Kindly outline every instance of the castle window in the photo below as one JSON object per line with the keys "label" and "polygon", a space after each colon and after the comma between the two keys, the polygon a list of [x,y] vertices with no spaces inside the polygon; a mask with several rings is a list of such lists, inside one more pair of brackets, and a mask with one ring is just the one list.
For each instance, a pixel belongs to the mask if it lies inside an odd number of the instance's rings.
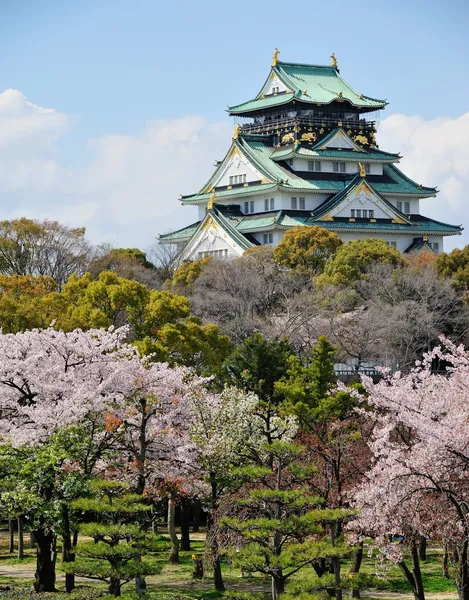
{"label": "castle window", "polygon": [[276,87],[272,87],[272,93],[274,94],[278,94],[279,92],[279,86],[274,86]]}
{"label": "castle window", "polygon": [[265,245],[274,243],[273,242],[273,233],[263,234],[263,244]]}
{"label": "castle window", "polygon": [[253,213],[254,211],[254,201],[250,201],[250,212]]}
{"label": "castle window", "polygon": [[246,174],[240,174],[238,175],[230,176],[229,179],[229,184],[231,185],[235,185],[239,184],[246,183]]}
{"label": "castle window", "polygon": [[286,161],[289,166],[293,166],[294,162],[295,161],[291,158],[292,159],[287,159],[287,161]]}
{"label": "castle window", "polygon": [[437,253],[439,252],[439,243],[437,242],[435,242],[431,244],[431,246],[434,252]]}
{"label": "castle window", "polygon": [[297,208],[297,198],[295,197],[291,197],[291,209],[296,210]]}
{"label": "castle window", "polygon": [[244,212],[246,215],[249,211],[249,202],[244,202]]}
{"label": "castle window", "polygon": [[401,201],[397,201],[396,206],[398,210],[402,212],[402,203]]}
{"label": "castle window", "polygon": [[334,161],[333,164],[333,172],[336,172],[345,173],[346,169],[346,164],[341,162]]}
{"label": "castle window", "polygon": [[315,171],[320,172],[321,170],[321,162],[318,160],[311,160],[309,161],[308,162],[308,170],[311,171]]}
{"label": "castle window", "polygon": [[299,206],[300,210],[305,210],[305,199],[304,197],[300,197],[299,200]]}
{"label": "castle window", "polygon": [[365,209],[363,209],[363,218],[367,218],[368,214],[368,211]]}
{"label": "castle window", "polygon": [[369,210],[368,213],[368,217],[371,219],[375,218],[374,217],[374,210]]}
{"label": "castle window", "polygon": [[355,218],[355,211],[356,213],[355,209],[351,209],[351,218]]}
{"label": "castle window", "polygon": [[270,198],[270,210],[274,210],[275,208],[275,200],[274,198]]}
{"label": "castle window", "polygon": [[356,209],[356,216],[357,218],[361,218],[362,214],[362,213],[361,209]]}
{"label": "castle window", "polygon": [[269,199],[265,199],[264,202],[264,210],[267,211],[269,210]]}
{"label": "castle window", "polygon": [[410,202],[406,201],[405,203],[404,201],[404,210],[405,214],[410,214]]}
{"label": "castle window", "polygon": [[220,249],[218,250],[214,250],[198,252],[198,255],[197,255],[199,259],[206,257],[211,257],[217,259],[226,259],[228,256],[228,250],[226,249]]}
{"label": "castle window", "polygon": [[364,166],[365,172],[366,174],[370,174],[371,170],[370,172],[370,165],[369,163],[365,163]]}
{"label": "castle window", "polygon": [[386,245],[390,247],[396,248],[396,242],[394,241],[389,241],[391,242],[386,242]]}

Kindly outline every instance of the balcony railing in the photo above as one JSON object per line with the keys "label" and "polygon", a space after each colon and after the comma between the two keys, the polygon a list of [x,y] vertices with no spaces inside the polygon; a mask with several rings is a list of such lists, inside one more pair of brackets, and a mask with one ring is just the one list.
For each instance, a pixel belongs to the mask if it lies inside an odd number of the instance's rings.
{"label": "balcony railing", "polygon": [[367,121],[363,119],[359,120],[344,120],[332,118],[289,117],[261,123],[260,121],[247,123],[243,124],[241,129],[242,133],[272,133],[279,129],[295,126],[310,127],[318,127],[331,128],[342,127],[345,129],[351,129],[355,130],[359,129],[368,130],[375,130],[376,121]]}

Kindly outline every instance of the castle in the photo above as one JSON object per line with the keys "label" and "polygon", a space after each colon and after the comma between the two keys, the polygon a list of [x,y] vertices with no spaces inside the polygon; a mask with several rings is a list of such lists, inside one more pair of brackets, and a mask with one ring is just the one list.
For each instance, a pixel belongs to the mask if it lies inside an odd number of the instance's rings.
{"label": "castle", "polygon": [[331,65],[322,66],[279,61],[276,49],[268,77],[254,99],[228,108],[228,112],[238,120],[230,147],[224,159],[217,162],[215,171],[198,193],[181,197],[182,204],[198,206],[199,219],[195,224],[159,237],[161,243],[177,245],[179,252],[177,261],[192,260],[207,256],[230,258],[242,255],[245,250],[257,245],[277,245],[288,230],[294,227],[318,225],[335,232],[346,242],[363,238],[377,238],[405,253],[427,248],[436,253],[442,252],[444,236],[461,234],[462,227],[434,220],[420,214],[419,200],[437,195],[437,189],[414,182],[396,167],[402,156],[380,150],[376,140],[376,124],[379,113],[388,103],[354,91],[342,78],[334,54]]}

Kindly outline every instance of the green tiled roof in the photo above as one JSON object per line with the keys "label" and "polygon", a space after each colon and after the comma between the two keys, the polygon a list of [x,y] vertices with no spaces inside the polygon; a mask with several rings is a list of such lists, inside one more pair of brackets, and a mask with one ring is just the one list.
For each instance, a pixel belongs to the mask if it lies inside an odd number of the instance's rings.
{"label": "green tiled roof", "polygon": [[329,213],[332,209],[336,207],[356,188],[364,181],[366,181],[366,186],[376,194],[385,205],[395,214],[405,221],[407,221],[406,215],[404,214],[391,204],[380,194],[376,190],[374,186],[367,181],[363,179],[357,174],[349,185],[340,192],[328,199],[316,208],[313,213],[311,213],[315,220],[320,219]]}
{"label": "green tiled roof", "polygon": [[[257,232],[279,229],[283,230],[298,226],[310,226],[317,225],[335,231],[357,231],[369,234],[380,232],[399,233],[420,236],[431,234],[457,235],[461,233],[462,227],[441,222],[419,215],[410,215],[409,223],[394,223],[389,219],[377,219],[375,223],[365,219],[350,221],[346,218],[336,218],[332,221],[318,221],[307,211],[282,210],[265,213],[246,215],[229,215],[221,206],[216,211],[212,211],[213,215],[241,246],[251,247],[252,243],[243,236]],[[188,241],[199,229],[201,221],[171,234],[160,235],[160,239],[165,242]],[[193,234],[189,234],[192,228]]]}
{"label": "green tiled roof", "polygon": [[429,194],[433,195],[437,193],[437,189],[433,187],[420,186],[414,181],[405,175],[393,164],[383,164],[383,174],[388,176],[394,181],[391,183],[373,182],[373,186],[380,194],[392,194],[396,193],[401,194],[419,194],[424,196]]}
{"label": "green tiled roof", "polygon": [[314,224],[336,231],[348,230],[363,231],[384,231],[413,234],[414,233],[423,235],[427,233],[438,233],[448,235],[456,235],[461,233],[462,227],[447,224],[417,215],[411,215],[411,220],[410,224],[406,224],[394,223],[387,221],[373,223],[367,222],[356,222],[340,221],[336,218],[334,221],[316,222]]}
{"label": "green tiled roof", "polygon": [[[215,189],[217,198],[222,199],[237,198],[254,193],[267,191],[277,188],[287,191],[336,193],[349,186],[355,175],[353,174],[337,177],[327,173],[296,173],[276,161],[285,160],[287,155],[282,154],[283,150],[278,150],[273,147],[270,136],[251,134],[252,135],[241,135],[233,143],[252,163],[265,177],[270,183],[255,183],[251,185],[228,188]],[[371,156],[382,162],[381,154],[385,156],[389,163],[383,163],[383,176],[369,175],[366,180],[372,182],[374,189],[381,194],[405,195],[425,197],[437,193],[436,188],[420,186],[402,173],[388,158],[397,156],[376,150],[369,151],[364,154],[357,152],[327,150],[318,152],[321,157],[336,157],[360,159],[369,160]],[[207,183],[199,193],[180,197],[182,201],[187,204],[197,203],[208,200],[211,193],[202,191],[208,187]],[[296,153],[302,157],[315,157],[312,150],[301,148]]]}
{"label": "green tiled roof", "polygon": [[262,98],[260,92],[254,100],[227,108],[230,114],[243,114],[285,104],[295,98],[306,103],[329,104],[339,99],[347,101],[354,106],[360,108],[377,109],[384,108],[387,102],[357,93],[341,76],[337,68],[330,66],[309,65],[279,61],[272,70],[288,89],[290,93],[284,93],[276,95],[267,95]]}
{"label": "green tiled roof", "polygon": [[190,225],[176,231],[164,234],[159,234],[158,238],[161,240],[173,241],[175,242],[180,241],[184,241],[191,238],[195,233],[200,225],[201,221]]}
{"label": "green tiled roof", "polygon": [[[228,198],[235,197],[236,199],[240,196],[247,195],[260,191],[266,191],[277,188],[277,184],[267,184],[251,185],[247,187],[236,187],[232,189],[224,189],[216,191],[216,198]],[[189,204],[196,202],[208,200],[212,194],[208,192],[206,193],[201,193],[183,196],[181,197],[182,203]]]}
{"label": "green tiled roof", "polygon": [[327,150],[314,150],[310,148],[299,147],[295,150],[292,147],[288,148],[284,148],[274,151],[271,156],[272,160],[285,160],[293,157],[311,159],[325,159],[329,158],[360,161],[394,162],[402,158],[398,155],[375,150],[360,152],[349,150],[325,149]]}
{"label": "green tiled roof", "polygon": [[415,238],[411,245],[404,251],[404,253],[408,253],[417,252],[423,250],[423,249],[428,250],[433,252],[432,248],[427,240],[423,239],[423,237],[419,238]]}

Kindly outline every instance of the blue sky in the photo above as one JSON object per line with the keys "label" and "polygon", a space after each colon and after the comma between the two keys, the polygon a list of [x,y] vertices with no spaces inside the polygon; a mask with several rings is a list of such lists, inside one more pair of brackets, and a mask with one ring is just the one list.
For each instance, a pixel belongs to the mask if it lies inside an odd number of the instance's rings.
{"label": "blue sky", "polygon": [[[231,123],[225,112],[226,105],[245,101],[257,92],[267,75],[274,46],[280,48],[280,60],[328,64],[331,51],[337,56],[342,75],[355,89],[376,97],[386,97],[391,104],[380,118],[398,114],[415,120],[392,121],[382,128],[390,143],[400,143],[405,148],[381,148],[411,153],[407,167],[416,174],[431,177],[422,183],[441,187],[447,196],[444,220],[463,223],[465,206],[448,197],[463,190],[469,157],[466,141],[464,157],[457,157],[456,147],[465,141],[447,138],[466,127],[467,120],[457,121],[469,111],[469,3],[462,0],[363,1],[359,3],[335,0],[223,2],[88,0],[0,0],[0,20],[2,24],[0,90],[17,89],[41,118],[39,107],[56,111],[34,136],[34,143],[17,131],[12,155],[10,138],[4,139],[4,170],[11,174],[7,182],[0,177],[0,206],[6,214],[61,217],[75,224],[82,217],[95,241],[109,239],[116,245],[148,246],[157,233],[190,222],[192,210],[179,208],[178,195],[195,191],[230,144]],[[414,138],[439,144],[440,135],[444,139],[442,155],[431,151],[432,160],[441,163],[449,153],[456,165],[443,171],[423,157],[428,148],[413,146],[405,130],[411,124],[417,132]],[[53,179],[37,182],[32,172],[25,176],[25,169],[37,168],[46,160]],[[9,96],[4,119],[13,112],[33,110],[16,96]],[[21,147],[27,150],[29,165],[11,165],[8,160],[21,160]],[[145,157],[145,167],[130,164],[136,155]],[[118,153],[120,158],[113,164],[120,177],[113,181],[111,161]],[[15,181],[12,174],[17,166],[22,177]],[[434,217],[437,198],[429,209]],[[17,123],[24,133],[26,127],[21,119]],[[132,198],[132,180],[138,183]],[[161,186],[156,174],[161,169]],[[112,204],[117,189],[119,200]],[[137,217],[141,208],[142,223]]]}

